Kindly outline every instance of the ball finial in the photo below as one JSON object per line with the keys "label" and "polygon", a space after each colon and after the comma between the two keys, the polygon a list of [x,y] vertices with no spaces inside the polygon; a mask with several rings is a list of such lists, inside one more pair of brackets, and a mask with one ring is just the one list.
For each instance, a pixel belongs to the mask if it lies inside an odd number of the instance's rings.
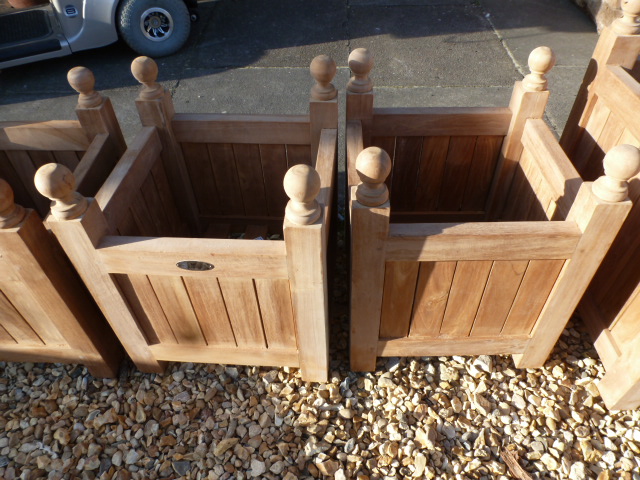
{"label": "ball finial", "polygon": [[358,185],[356,192],[356,199],[363,205],[372,207],[381,205],[387,201],[389,197],[389,193],[385,181],[391,171],[392,164],[389,155],[382,149],[378,147],[369,147],[360,152],[356,159],[356,171],[362,183]]}
{"label": "ball finial", "polygon": [[555,65],[556,59],[553,50],[546,46],[542,46],[534,49],[529,56],[528,63],[531,73],[526,76],[523,81],[523,84],[526,90],[531,91],[543,91],[547,90],[547,80],[545,76],[553,67]]}
{"label": "ball finial", "polygon": [[286,206],[285,217],[292,222],[301,225],[308,225],[314,223],[320,216],[321,210],[316,198],[320,190],[321,184],[321,180],[319,175],[315,169],[305,164],[299,164],[290,168],[285,175],[283,183],[284,189],[290,200]]}
{"label": "ball finial", "polygon": [[13,191],[8,183],[4,180],[0,178],[0,229],[5,229],[12,228],[19,224],[25,217],[26,213],[23,207],[15,204]]}
{"label": "ball finial", "polygon": [[314,58],[310,65],[310,70],[312,77],[316,80],[316,84],[311,88],[311,96],[314,100],[323,101],[333,100],[337,95],[337,91],[331,82],[335,76],[337,69],[335,61],[329,55],[319,55]]}
{"label": "ball finial", "polygon": [[640,34],[640,0],[621,0],[622,17],[613,22],[612,27],[615,33],[622,35],[635,35]]}
{"label": "ball finial", "polygon": [[146,56],[142,56],[134,59],[131,65],[131,71],[135,79],[144,86],[140,93],[140,98],[147,100],[158,98],[162,96],[164,89],[157,83],[158,71],[158,66],[154,60]]}
{"label": "ball finial", "polygon": [[80,66],[70,69],[67,76],[68,82],[73,89],[79,93],[78,105],[83,108],[92,108],[101,105],[103,99],[101,95],[94,90],[95,84],[95,77],[91,70],[85,67]]}
{"label": "ball finial", "polygon": [[606,154],[603,160],[605,175],[600,177],[593,183],[592,188],[593,193],[601,199],[610,202],[617,202],[625,200],[628,194],[628,181],[640,172],[640,151],[637,147],[625,144],[614,147]]}
{"label": "ball finial", "polygon": [[52,163],[41,166],[36,172],[34,181],[37,189],[44,196],[52,200],[51,211],[54,217],[60,220],[68,220],[76,218],[82,215],[86,210],[88,205],[86,199],[75,190],[75,178],[72,172],[66,166],[59,164]]}
{"label": "ball finial", "polygon": [[372,82],[369,77],[369,74],[373,67],[373,57],[367,48],[357,48],[350,53],[348,63],[350,69],[354,75],[349,81],[347,87],[347,91],[354,93],[366,93],[371,91],[373,87]]}

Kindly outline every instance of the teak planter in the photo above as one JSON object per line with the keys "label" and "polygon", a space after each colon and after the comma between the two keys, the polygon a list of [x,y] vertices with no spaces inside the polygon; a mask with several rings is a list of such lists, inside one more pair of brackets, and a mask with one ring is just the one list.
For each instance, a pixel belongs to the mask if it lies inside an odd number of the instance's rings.
{"label": "teak planter", "polygon": [[[640,148],[640,63],[638,59],[640,45],[639,2],[623,2],[623,16],[602,32],[560,141],[565,152],[585,180],[593,180],[602,174],[602,158],[613,148],[622,144],[630,144]],[[632,210],[580,303],[578,311],[594,340],[596,349],[606,369],[606,375],[598,386],[606,405],[612,409],[630,409],[640,406],[640,205],[640,177],[636,176],[629,183],[629,196],[634,203]]]}
{"label": "teak planter", "polygon": [[369,52],[360,48],[351,53],[349,64],[355,75],[347,86],[347,160],[350,206],[351,256],[351,367],[358,371],[374,370],[377,356],[415,356],[513,354],[517,367],[540,367],[549,355],[631,207],[626,194],[626,180],[640,171],[640,158],[634,149],[625,163],[628,152],[613,152],[605,163],[607,176],[592,183],[583,182],[542,119],[548,96],[545,75],[555,63],[552,51],[541,46],[529,56],[530,74],[515,84],[509,108],[373,108],[373,90],[368,76],[372,63]]}
{"label": "teak planter", "polygon": [[0,359],[16,361],[39,361],[84,363],[95,376],[116,376],[122,349],[54,238],[43,225],[41,218],[49,209],[49,202],[37,192],[33,184],[33,176],[39,166],[51,161],[61,162],[75,172],[79,191],[92,196],[108,175],[125,149],[124,140],[109,100],[93,90],[94,80],[90,71],[80,67],[70,71],[69,82],[80,94],[76,111],[79,121],[21,122],[0,122]]}
{"label": "teak planter", "polygon": [[[86,199],[69,188],[68,171],[54,163],[41,168],[36,179],[40,192],[55,200],[49,224],[133,361],[143,371],[162,372],[165,361],[179,361],[300,367],[304,380],[325,381],[328,375],[328,306],[326,264],[330,214],[336,158],[337,126],[337,93],[331,82],[336,70],[334,61],[322,55],[313,60],[310,70],[318,82],[311,91],[310,115],[293,116],[175,114],[170,94],[157,83],[157,65],[147,57],[136,58],[131,71],[144,86],[136,102],[143,128],[93,199]],[[277,234],[285,240],[267,240]]]}

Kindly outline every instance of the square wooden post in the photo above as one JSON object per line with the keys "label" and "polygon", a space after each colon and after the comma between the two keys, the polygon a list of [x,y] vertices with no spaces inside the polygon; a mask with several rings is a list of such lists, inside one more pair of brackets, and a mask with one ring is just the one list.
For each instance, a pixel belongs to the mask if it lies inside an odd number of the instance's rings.
{"label": "square wooden post", "polygon": [[632,203],[628,198],[628,180],[640,172],[640,151],[635,147],[628,145],[621,145],[611,149],[604,159],[605,175],[592,183],[584,183],[581,187],[566,220],[575,222],[582,232],[581,238],[571,259],[567,260],[553,289],[535,325],[531,338],[522,354],[514,355],[516,366],[520,368],[533,368],[542,366],[549,355],[575,309],[632,207]]}
{"label": "square wooden post", "polygon": [[[348,63],[350,68],[354,75],[350,79],[347,85],[346,102],[346,109],[347,129],[350,122],[359,122],[362,132],[363,148],[371,146],[371,129],[373,118],[374,95],[372,82],[369,76],[373,66],[373,59],[371,54],[366,48],[357,48],[350,53]],[[354,164],[351,172],[348,167],[349,185],[355,185],[358,183]],[[353,178],[354,182],[350,182]]]}
{"label": "square wooden post", "polygon": [[284,179],[284,188],[290,200],[286,208],[284,225],[283,226],[293,309],[297,334],[299,361],[303,380],[308,381],[326,382],[328,378],[329,360],[329,323],[326,260],[327,259],[326,224],[321,205],[316,200],[321,187],[320,177],[316,170],[307,165],[300,164],[289,169]]}
{"label": "square wooden post", "polygon": [[369,147],[360,153],[356,161],[356,168],[362,183],[351,189],[350,208],[351,236],[351,303],[350,354],[351,368],[355,371],[375,371],[380,326],[385,269],[385,246],[388,235],[390,211],[389,194],[385,181],[391,169],[391,161],[389,155],[378,147]]}
{"label": "square wooden post", "polygon": [[75,191],[75,180],[72,173],[63,165],[55,164],[46,164],[37,171],[35,179],[36,187],[41,194],[52,200],[51,212],[46,223],[51,229],[79,274],[129,355],[138,368],[144,372],[163,373],[165,365],[156,359],[150,349],[148,341],[141,331],[131,310],[115,280],[104,267],[96,249],[99,242],[108,232],[108,224],[96,200],[88,200]]}
{"label": "square wooden post", "polygon": [[334,60],[330,57],[326,55],[319,55],[312,60],[310,67],[310,72],[317,83],[311,88],[309,109],[310,121],[311,151],[311,165],[315,168],[316,164],[321,134],[323,129],[337,129],[338,125],[338,93],[334,86],[331,82],[336,74],[336,65]]}

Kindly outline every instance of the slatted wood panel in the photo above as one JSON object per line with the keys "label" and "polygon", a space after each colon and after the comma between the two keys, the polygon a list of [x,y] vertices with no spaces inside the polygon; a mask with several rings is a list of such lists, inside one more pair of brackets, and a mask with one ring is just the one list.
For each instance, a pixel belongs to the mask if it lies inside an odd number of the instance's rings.
{"label": "slatted wood panel", "polygon": [[474,212],[483,212],[504,136],[495,135],[484,135],[482,136],[397,136],[373,136],[372,145],[382,148],[390,155],[392,162],[392,171],[386,182],[390,190],[390,198],[393,213],[419,212]]}
{"label": "slatted wood panel", "polygon": [[435,338],[445,339],[516,337],[521,338],[530,334],[536,320],[557,279],[565,260],[505,261],[418,262],[387,262],[386,266],[380,334],[380,339],[406,339]]}
{"label": "slatted wood panel", "polygon": [[302,163],[312,165],[310,145],[258,144],[188,143],[180,143],[198,205],[198,213],[204,224],[227,218],[247,217],[269,219],[277,219],[281,223],[287,201],[282,182],[287,169],[294,165]]}
{"label": "slatted wood panel", "polygon": [[296,350],[297,342],[289,284],[287,279],[216,278],[212,277],[200,279],[196,277],[129,275],[120,274],[115,276],[144,333],[150,344],[207,346],[212,347],[248,347],[262,349],[270,348]]}

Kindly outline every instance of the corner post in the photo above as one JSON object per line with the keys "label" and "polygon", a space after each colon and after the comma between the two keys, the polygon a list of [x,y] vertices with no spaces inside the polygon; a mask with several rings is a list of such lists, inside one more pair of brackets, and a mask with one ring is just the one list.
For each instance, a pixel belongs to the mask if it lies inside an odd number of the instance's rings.
{"label": "corner post", "polygon": [[127,148],[125,140],[111,102],[109,98],[102,95],[94,90],[95,84],[95,78],[91,70],[85,67],[75,67],[68,72],[67,79],[71,87],[79,93],[76,109],[76,114],[81,125],[88,134],[90,142],[99,134],[107,134],[113,150],[113,155],[116,160],[122,156]]}
{"label": "corner post", "polygon": [[522,354],[514,355],[516,366],[520,368],[534,368],[542,366],[550,353],[575,309],[632,207],[632,203],[628,198],[628,181],[640,171],[640,150],[630,145],[619,145],[608,152],[603,161],[605,174],[592,183],[583,183],[567,217],[567,221],[574,221],[583,233],[571,259],[567,260],[553,289],[538,319],[530,340]]}
{"label": "corner post", "polygon": [[509,106],[512,116],[508,131],[503,143],[498,162],[486,209],[488,220],[498,220],[502,214],[513,178],[523,150],[522,137],[527,119],[539,119],[543,118],[549,95],[547,80],[545,75],[551,70],[555,63],[555,53],[548,47],[541,46],[533,50],[528,58],[528,62],[531,73],[522,80],[515,83]]}
{"label": "corner post", "polygon": [[316,166],[317,157],[322,129],[336,129],[338,124],[338,93],[335,87],[331,82],[335,76],[337,69],[335,61],[330,57],[326,55],[319,55],[313,59],[310,65],[310,72],[316,83],[311,89],[310,94],[310,103],[309,107],[311,144],[311,166]]}
{"label": "corner post", "polygon": [[131,71],[136,80],[143,85],[136,100],[136,105],[142,125],[146,127],[156,127],[160,136],[162,147],[161,157],[164,165],[181,214],[185,216],[190,227],[195,231],[199,230],[198,212],[196,200],[190,181],[188,172],[181,148],[175,137],[172,126],[172,121],[175,111],[170,92],[157,83],[158,69],[156,62],[148,57],[138,57],[132,61]]}
{"label": "corner post", "polygon": [[104,267],[96,250],[98,243],[108,232],[107,222],[98,204],[92,199],[87,199],[75,191],[75,177],[64,165],[50,163],[39,168],[35,176],[35,184],[38,191],[46,197],[52,200],[51,211],[46,223],[51,229],[131,358],[139,369],[145,372],[161,373],[164,369],[164,365],[155,359],[149,347],[148,342],[138,327],[136,320],[114,279]]}
{"label": "corner post", "polygon": [[292,300],[298,343],[299,359],[302,377],[306,381],[326,382],[328,378],[329,360],[329,340],[327,274],[326,269],[327,249],[325,232],[326,224],[321,205],[316,201],[321,185],[320,176],[314,168],[304,164],[294,166],[287,171],[283,183],[285,191],[290,199],[286,207],[283,227]]}
{"label": "corner post", "polygon": [[600,71],[608,65],[619,65],[630,70],[634,66],[640,53],[640,1],[634,0],[627,0],[622,2],[621,7],[623,15],[602,31],[583,79],[564,129],[560,139],[560,144],[567,155],[576,164],[580,159],[574,158],[588,119],[593,107],[594,93],[590,91],[590,87],[596,80]]}
{"label": "corner post", "polygon": [[375,371],[381,315],[385,268],[385,244],[388,236],[390,211],[389,194],[385,181],[391,170],[391,161],[389,155],[383,150],[377,147],[369,147],[359,154],[356,161],[356,169],[361,182],[357,187],[352,187],[350,192],[351,214],[351,299],[350,355],[351,369],[355,371]]}
{"label": "corner post", "polygon": [[374,101],[373,84],[368,75],[373,67],[373,58],[369,50],[362,48],[357,48],[350,53],[348,63],[353,75],[347,84],[346,103],[347,139],[347,164],[348,186],[354,186],[360,182],[356,172],[355,163],[358,154],[366,147],[371,145],[371,128],[373,116],[373,107]]}

